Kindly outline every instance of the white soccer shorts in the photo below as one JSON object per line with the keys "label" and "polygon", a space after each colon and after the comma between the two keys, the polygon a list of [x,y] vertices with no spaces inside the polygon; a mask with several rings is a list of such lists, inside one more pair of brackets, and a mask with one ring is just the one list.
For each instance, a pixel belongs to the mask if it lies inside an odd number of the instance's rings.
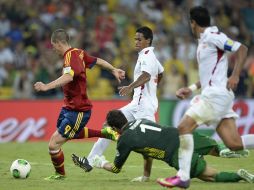
{"label": "white soccer shorts", "polygon": [[130,103],[125,106],[119,109],[123,112],[123,113],[129,122],[135,119],[140,119],[142,118],[150,120],[155,122],[155,113],[157,111],[153,108],[146,107]]}
{"label": "white soccer shorts", "polygon": [[185,114],[189,116],[195,120],[198,125],[203,124],[211,125],[210,124],[216,125],[224,118],[238,118],[238,116],[232,109],[233,102],[234,96],[232,92],[227,90],[214,87],[209,87],[205,89],[204,89],[201,95],[198,95],[194,97],[191,101],[189,109],[187,110]]}

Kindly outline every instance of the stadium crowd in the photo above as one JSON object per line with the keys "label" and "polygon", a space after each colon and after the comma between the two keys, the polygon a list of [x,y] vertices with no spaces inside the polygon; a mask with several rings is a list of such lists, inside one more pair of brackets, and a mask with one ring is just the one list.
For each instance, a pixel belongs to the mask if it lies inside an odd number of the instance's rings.
{"label": "stadium crowd", "polygon": [[[159,86],[159,98],[175,98],[175,91],[180,87],[194,83],[198,77],[195,51],[196,45],[188,25],[188,9],[195,5],[203,5],[208,7],[213,19],[212,23],[216,25],[229,36],[247,45],[249,49],[248,57],[244,66],[236,94],[237,97],[245,97],[250,98],[254,96],[254,0],[244,0],[240,2],[236,0],[215,1],[211,0],[97,0],[45,0],[41,1],[31,0],[1,0],[0,7],[0,99],[26,99],[49,98],[61,98],[60,89],[50,91],[46,93],[36,93],[33,89],[34,82],[38,81],[49,82],[61,75],[62,61],[52,51],[50,35],[56,28],[63,28],[67,30],[73,42],[74,47],[83,48],[92,55],[103,58],[115,66],[125,70],[127,75],[123,84],[129,84],[132,80],[132,74],[138,54],[134,50],[133,39],[137,28],[143,25],[149,26],[154,32],[153,47],[158,58],[165,68],[164,78]],[[105,99],[122,98],[118,95],[117,84],[113,76],[98,68],[92,68],[88,73],[88,92],[91,99]],[[233,66],[229,60],[229,73]],[[235,59],[231,55],[229,59]]]}

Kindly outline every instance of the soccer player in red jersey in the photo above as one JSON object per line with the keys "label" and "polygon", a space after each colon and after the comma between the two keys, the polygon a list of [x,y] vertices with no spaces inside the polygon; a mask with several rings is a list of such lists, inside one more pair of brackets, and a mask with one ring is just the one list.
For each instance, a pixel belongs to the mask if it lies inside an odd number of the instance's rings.
{"label": "soccer player in red jersey", "polygon": [[89,120],[91,113],[92,105],[87,95],[87,88],[86,69],[91,69],[94,65],[98,65],[110,71],[119,82],[125,77],[125,71],[115,68],[105,60],[91,56],[85,51],[81,49],[73,48],[70,45],[70,40],[66,31],[62,29],[58,29],[51,35],[51,42],[54,50],[61,56],[63,56],[64,61],[63,66],[63,71],[61,76],[55,80],[47,84],[41,82],[37,82],[33,85],[36,91],[47,91],[61,86],[63,88],[64,98],[64,103],[57,122],[57,129],[51,137],[49,144],[49,153],[56,172],[55,174],[44,179],[52,180],[51,179],[65,179],[64,156],[61,146],[69,140],[95,136],[107,138],[114,138],[114,136],[109,137],[107,133],[109,131],[99,131],[88,129],[84,127]]}

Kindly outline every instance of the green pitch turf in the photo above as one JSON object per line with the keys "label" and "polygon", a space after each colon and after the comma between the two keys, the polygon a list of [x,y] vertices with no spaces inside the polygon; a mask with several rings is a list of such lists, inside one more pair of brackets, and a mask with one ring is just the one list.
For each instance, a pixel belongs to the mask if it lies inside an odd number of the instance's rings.
{"label": "green pitch turf", "polygon": [[[145,183],[129,182],[133,178],[142,175],[143,165],[142,155],[132,153],[119,174],[114,174],[101,169],[93,169],[90,173],[86,173],[72,163],[71,156],[72,152],[78,155],[87,155],[92,147],[93,142],[69,142],[65,144],[63,148],[65,155],[65,162],[67,177],[65,181],[45,181],[44,178],[54,173],[53,167],[51,164],[48,152],[47,142],[36,142],[32,143],[8,143],[0,144],[0,190],[144,190],[162,190],[167,188],[160,187],[156,182],[156,178],[171,176],[175,174],[175,169],[168,167],[163,161],[154,161],[152,173],[150,182]],[[208,156],[206,159],[210,165],[219,170],[230,171],[235,171],[242,167],[253,173],[254,173],[254,152],[252,151],[249,158],[234,159],[216,158]],[[249,190],[254,189],[254,184],[249,184],[245,182],[235,183],[211,183],[203,182],[197,179],[193,179],[191,185],[191,190],[224,190],[228,189],[233,190]],[[20,158],[28,160],[33,168],[28,179],[14,179],[11,175],[9,169],[13,160]],[[105,154],[106,158],[112,162],[115,154],[115,143],[111,143]]]}

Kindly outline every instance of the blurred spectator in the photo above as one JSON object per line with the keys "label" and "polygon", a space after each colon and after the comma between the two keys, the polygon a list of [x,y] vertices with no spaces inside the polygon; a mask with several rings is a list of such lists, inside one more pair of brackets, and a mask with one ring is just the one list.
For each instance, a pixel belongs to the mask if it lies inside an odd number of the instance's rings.
{"label": "blurred spectator", "polygon": [[[133,39],[135,35],[135,29],[142,25],[147,25],[154,30],[154,45],[159,60],[169,69],[164,81],[168,85],[159,85],[164,98],[174,96],[173,89],[182,83],[188,84],[197,78],[195,59],[196,44],[193,40],[189,26],[187,10],[194,5],[203,5],[209,7],[212,17],[212,24],[216,24],[221,29],[231,38],[238,39],[249,47],[249,55],[241,77],[241,83],[236,93],[237,96],[243,96],[254,97],[254,68],[253,64],[254,24],[253,20],[254,8],[254,1],[250,0],[234,1],[227,0],[223,1],[205,0],[175,0],[171,1],[163,0],[79,0],[45,0],[41,1],[29,0],[22,1],[8,0],[1,0],[0,5],[0,91],[3,86],[9,88],[22,90],[33,84],[33,80],[37,78],[47,81],[55,75],[61,76],[61,63],[58,58],[52,54],[50,34],[57,28],[65,28],[72,38],[72,46],[85,49],[98,57],[103,57],[116,66],[122,68],[126,71],[126,79],[123,83],[127,83],[133,78],[132,73],[136,60],[136,53],[133,53]],[[111,76],[99,69],[88,75],[92,80],[88,88],[92,99],[107,98],[119,98],[117,89],[118,85],[111,80]],[[30,92],[25,95],[15,89],[13,97],[19,98],[31,96],[31,98],[57,98],[60,93],[56,91],[45,94],[34,94]],[[94,90],[110,84],[109,91],[104,90],[102,96],[95,95]],[[49,68],[45,68],[44,62],[51,63]]]}
{"label": "blurred spectator", "polygon": [[4,13],[5,12],[1,12],[0,15],[0,37],[6,36],[4,35],[7,34],[10,30],[10,20],[8,20],[8,19]]}
{"label": "blurred spectator", "polygon": [[[46,57],[42,57],[44,58],[39,59],[37,63],[37,65],[35,65],[34,77],[34,81],[41,81],[45,83],[49,83],[55,76],[52,76],[55,74],[55,70],[53,65],[48,64],[48,59],[47,61]],[[36,92],[35,95],[36,97],[41,98],[51,98],[56,96],[57,94],[57,89],[53,89],[46,92]]]}
{"label": "blurred spectator", "polygon": [[31,85],[33,81],[33,76],[31,72],[27,73],[26,69],[23,68],[17,72],[16,75],[13,86],[13,98],[18,99],[29,99],[33,97],[33,86]]}
{"label": "blurred spectator", "polygon": [[8,41],[5,39],[1,39],[0,42],[0,65],[11,64],[13,64],[14,58],[14,57],[13,53],[8,45]]}
{"label": "blurred spectator", "polygon": [[100,7],[101,15],[98,15],[96,19],[95,26],[95,33],[96,37],[95,39],[98,44],[99,44],[100,48],[104,48],[106,44],[106,43],[114,41],[113,40],[116,29],[115,21],[114,21],[113,17],[109,14],[107,6],[102,4]]}
{"label": "blurred spectator", "polygon": [[23,39],[22,31],[21,30],[16,22],[11,22],[11,30],[10,28],[9,32],[7,32],[5,36],[9,38],[11,42],[11,47],[13,47],[18,43],[22,41]]}
{"label": "blurred spectator", "polygon": [[16,46],[14,50],[14,54],[13,56],[14,60],[13,61],[15,70],[16,69],[22,69],[26,68],[27,64],[27,54],[25,50],[23,42],[19,42]]}
{"label": "blurred spectator", "polygon": [[130,11],[136,11],[136,10],[138,7],[138,0],[130,0],[132,1],[128,0],[120,0],[120,2],[119,2],[121,6],[127,8],[129,12]]}
{"label": "blurred spectator", "polygon": [[248,0],[250,1],[246,1],[247,3],[246,7],[244,7],[241,9],[241,13],[243,16],[244,21],[248,29],[253,33],[254,33],[254,24],[253,20],[254,16],[254,1],[252,0]]}
{"label": "blurred spectator", "polygon": [[8,43],[6,39],[1,39],[0,42],[0,85],[7,86],[9,86],[11,82],[13,76],[12,75],[13,72],[15,72],[15,69],[13,69],[13,65],[14,57],[13,53],[9,47],[7,45]]}
{"label": "blurred spectator", "polygon": [[183,63],[177,56],[177,51],[176,46],[173,47],[175,47],[172,52],[172,58],[168,60],[164,63],[164,70],[165,68],[164,74],[162,80],[162,97],[165,98],[170,99],[174,99],[177,97],[175,96],[176,90],[177,90],[182,87],[187,85],[187,80],[185,72],[184,64]]}
{"label": "blurred spectator", "polygon": [[165,73],[163,77],[162,83],[163,87],[161,97],[167,99],[176,99],[176,95],[175,94],[178,89],[184,86],[184,80],[183,75],[179,72],[175,64],[170,65],[166,64],[164,68],[165,69]]}
{"label": "blurred spectator", "polygon": [[250,97],[248,98],[254,97],[254,46],[251,46],[251,48],[249,50],[245,66],[244,65],[244,70],[247,70],[248,72],[248,77],[246,81],[247,83],[247,97]]}
{"label": "blurred spectator", "polygon": [[193,41],[191,37],[189,35],[185,35],[181,37],[183,38],[178,38],[177,41],[177,57],[181,60],[182,60],[186,71],[188,71],[190,68],[190,66],[189,66],[194,59],[195,59],[196,55],[196,50],[197,46],[196,45]]}
{"label": "blurred spectator", "polygon": [[156,7],[156,1],[151,0],[147,0],[145,1],[141,1],[140,6],[141,10],[146,18],[148,18],[148,20],[153,21],[157,23],[161,21],[163,16],[161,10]]}

